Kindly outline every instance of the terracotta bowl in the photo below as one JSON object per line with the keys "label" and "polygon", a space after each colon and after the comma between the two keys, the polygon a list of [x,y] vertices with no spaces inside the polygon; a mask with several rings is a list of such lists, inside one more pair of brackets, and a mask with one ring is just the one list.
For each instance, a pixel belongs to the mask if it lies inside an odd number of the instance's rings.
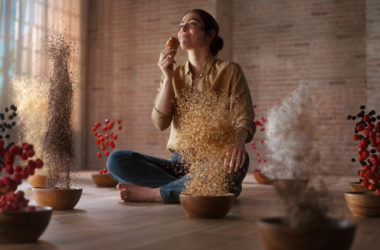
{"label": "terracotta bowl", "polygon": [[69,188],[46,187],[36,187],[32,188],[32,197],[38,205],[47,206],[51,206],[55,210],[66,210],[73,209],[78,202],[81,196],[82,192],[82,188],[73,188],[67,189]]}
{"label": "terracotta bowl", "polygon": [[258,224],[260,239],[263,244],[265,249],[270,250],[306,250],[304,249],[313,250],[329,249],[340,250],[349,249],[355,233],[356,226],[353,222],[346,220],[331,220],[324,226],[317,228],[310,228],[304,227],[296,228],[292,228],[285,224],[283,218],[266,218],[260,220]]}
{"label": "terracotta bowl", "polygon": [[374,217],[380,217],[380,196],[376,196],[374,192],[347,192],[346,191],[345,196],[346,203],[349,209],[353,214],[357,216]]}
{"label": "terracotta bowl", "polygon": [[111,176],[107,174],[103,175],[97,174],[93,174],[92,177],[93,182],[99,187],[114,187],[116,186],[118,182],[114,180]]}
{"label": "terracotta bowl", "polygon": [[[47,183],[48,177],[46,175],[42,175],[36,174],[35,175],[29,176],[27,180],[28,180],[29,184],[33,187],[43,187],[48,186],[48,181]],[[50,177],[48,178],[53,178],[57,181],[54,182],[58,181],[59,177],[60,176],[55,176],[54,177]]]}
{"label": "terracotta bowl", "polygon": [[305,178],[301,179],[274,179],[273,182],[274,186],[279,189],[294,189],[294,187],[302,189],[305,189],[307,186],[309,179]]}
{"label": "terracotta bowl", "polygon": [[231,207],[235,198],[234,194],[229,193],[222,196],[198,196],[180,195],[180,202],[186,214],[191,218],[222,218],[227,214]]}
{"label": "terracotta bowl", "polygon": [[36,206],[36,211],[10,212],[0,212],[0,244],[15,243],[23,243],[36,241],[42,234],[45,230],[50,220],[52,213],[52,207],[46,207]]}
{"label": "terracotta bowl", "polygon": [[253,174],[256,180],[259,184],[273,184],[273,180],[268,177],[262,173],[257,172],[253,172],[255,173]]}

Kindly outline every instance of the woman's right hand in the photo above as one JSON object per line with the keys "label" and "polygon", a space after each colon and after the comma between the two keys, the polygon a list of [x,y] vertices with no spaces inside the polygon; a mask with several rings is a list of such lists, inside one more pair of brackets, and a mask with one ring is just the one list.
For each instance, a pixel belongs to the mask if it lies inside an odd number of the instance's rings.
{"label": "woman's right hand", "polygon": [[171,54],[173,52],[175,52],[175,49],[164,49],[160,54],[159,60],[157,64],[160,69],[161,70],[164,77],[164,80],[171,79],[173,75],[175,61]]}

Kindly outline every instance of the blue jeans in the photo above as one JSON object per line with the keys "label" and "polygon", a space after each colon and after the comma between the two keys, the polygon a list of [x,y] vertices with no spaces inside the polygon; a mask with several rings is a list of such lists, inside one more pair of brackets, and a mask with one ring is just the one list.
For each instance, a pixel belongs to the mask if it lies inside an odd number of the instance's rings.
{"label": "blue jeans", "polygon": [[[173,153],[170,160],[163,159],[127,150],[119,150],[110,154],[107,161],[107,166],[110,176],[120,183],[129,183],[141,186],[155,188],[159,188],[161,197],[163,203],[179,203],[179,195],[185,188],[184,184],[187,178],[185,167],[180,161],[180,155]],[[237,196],[240,194],[242,188],[241,184],[248,170],[249,162],[248,154],[246,154],[246,161],[242,169],[241,169],[236,173],[232,173],[227,176],[229,191],[233,193]]]}

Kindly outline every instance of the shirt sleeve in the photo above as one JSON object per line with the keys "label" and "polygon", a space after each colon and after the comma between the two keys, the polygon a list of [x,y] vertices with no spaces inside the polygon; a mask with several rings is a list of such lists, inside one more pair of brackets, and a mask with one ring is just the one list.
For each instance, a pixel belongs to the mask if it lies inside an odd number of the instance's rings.
{"label": "shirt sleeve", "polygon": [[156,95],[156,97],[154,103],[153,109],[151,114],[151,118],[155,127],[159,130],[162,131],[169,127],[171,123],[172,119],[172,114],[164,114],[158,110],[157,109],[155,106],[155,104],[159,94],[159,92],[163,84],[163,80],[161,80],[160,86]]}
{"label": "shirt sleeve", "polygon": [[246,143],[250,142],[252,140],[255,133],[256,129],[254,122],[255,113],[254,113],[252,101],[248,85],[245,77],[240,66],[236,64],[233,65],[237,66],[233,69],[231,81],[232,112],[233,116],[233,123],[236,130],[242,128],[246,129],[248,133],[248,137]]}

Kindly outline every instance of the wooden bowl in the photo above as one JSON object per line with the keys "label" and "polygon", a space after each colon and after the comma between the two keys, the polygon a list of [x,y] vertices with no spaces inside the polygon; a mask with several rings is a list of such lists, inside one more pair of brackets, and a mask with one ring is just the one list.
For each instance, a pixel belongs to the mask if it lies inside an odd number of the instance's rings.
{"label": "wooden bowl", "polygon": [[235,198],[234,194],[230,193],[221,196],[192,196],[180,194],[180,202],[186,214],[191,218],[222,218],[227,214],[231,207]]}
{"label": "wooden bowl", "polygon": [[55,210],[66,210],[73,209],[78,202],[81,196],[82,192],[82,188],[68,188],[46,187],[36,187],[32,188],[32,197],[38,205],[45,206],[51,206]]}
{"label": "wooden bowl", "polygon": [[[34,174],[36,175],[29,176],[27,180],[28,180],[29,184],[33,187],[45,187],[49,185],[48,181],[48,177],[45,175],[44,175]],[[53,177],[49,177],[55,183],[58,181],[59,177],[60,176],[51,176]],[[53,184],[52,182],[51,186]]]}
{"label": "wooden bowl", "polygon": [[306,250],[304,249],[313,250],[329,249],[340,250],[345,250],[350,248],[355,232],[356,226],[353,222],[346,220],[331,220],[323,226],[316,228],[308,227],[292,228],[285,224],[283,218],[266,218],[260,220],[258,224],[260,239],[263,244],[265,249],[270,250]]}
{"label": "wooden bowl", "polygon": [[366,187],[361,186],[360,182],[352,182],[350,183],[349,184],[350,190],[353,192],[375,192],[373,191],[368,190]]}
{"label": "wooden bowl", "polygon": [[9,212],[0,212],[0,244],[15,243],[23,243],[36,241],[42,234],[45,230],[50,220],[52,213],[52,207],[46,207],[36,206],[36,211]]}
{"label": "wooden bowl", "polygon": [[374,217],[380,217],[380,196],[376,196],[374,192],[347,192],[346,191],[345,196],[346,203],[349,209],[353,214],[357,216]]}
{"label": "wooden bowl", "polygon": [[353,192],[366,192],[368,189],[364,187],[363,188],[360,184],[360,182],[353,182],[349,183],[350,190]]}
{"label": "wooden bowl", "polygon": [[99,187],[114,187],[116,186],[118,182],[113,179],[109,174],[99,175],[101,174],[93,174],[92,177],[93,182]]}
{"label": "wooden bowl", "polygon": [[301,179],[274,179],[273,182],[274,186],[279,189],[289,189],[294,190],[298,188],[298,189],[302,189],[302,190],[306,188],[309,180],[308,178],[305,178]]}
{"label": "wooden bowl", "polygon": [[258,172],[254,172],[253,174],[256,180],[259,184],[266,184],[268,185],[273,184],[273,180],[268,177],[262,173]]}

